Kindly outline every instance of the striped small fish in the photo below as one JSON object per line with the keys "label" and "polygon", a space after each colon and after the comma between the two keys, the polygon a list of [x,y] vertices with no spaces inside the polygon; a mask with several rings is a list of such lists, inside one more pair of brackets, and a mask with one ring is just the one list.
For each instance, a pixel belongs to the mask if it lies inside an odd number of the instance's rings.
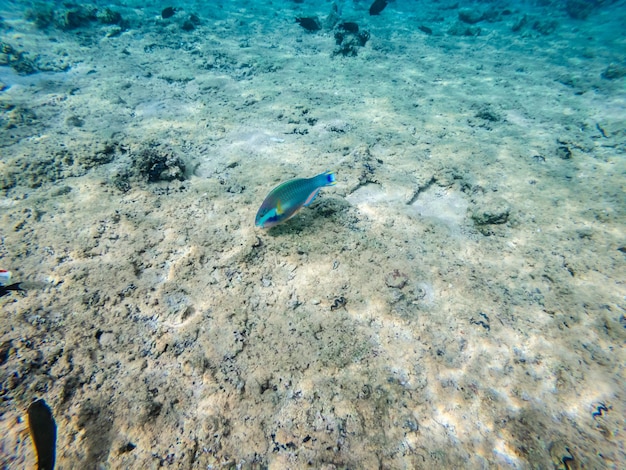
{"label": "striped small fish", "polygon": [[311,178],[299,178],[287,181],[280,184],[269,193],[263,202],[257,213],[255,221],[256,226],[263,228],[269,228],[279,224],[291,218],[303,207],[310,205],[313,201],[321,188],[325,186],[330,186],[335,184],[335,174],[332,172],[326,172]]}

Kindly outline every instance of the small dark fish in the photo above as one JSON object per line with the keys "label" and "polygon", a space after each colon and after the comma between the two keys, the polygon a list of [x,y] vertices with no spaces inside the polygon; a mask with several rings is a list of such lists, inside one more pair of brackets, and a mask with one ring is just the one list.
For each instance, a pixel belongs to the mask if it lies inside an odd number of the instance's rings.
{"label": "small dark fish", "polygon": [[42,398],[34,402],[29,406],[27,411],[31,438],[33,442],[38,459],[37,470],[53,470],[55,465],[57,429],[55,421],[50,408]]}
{"label": "small dark fish", "polygon": [[163,19],[167,19],[172,17],[178,10],[177,8],[171,7],[167,7],[163,9],[161,15]]}
{"label": "small dark fish", "polygon": [[21,283],[15,283],[5,286],[0,286],[0,297],[7,295],[12,291],[22,292],[26,292],[27,291],[20,286]]}
{"label": "small dark fish", "polygon": [[359,27],[357,23],[353,22],[343,22],[338,25],[338,29],[351,33],[355,34],[359,32]]}
{"label": "small dark fish", "polygon": [[418,29],[423,32],[429,35],[433,34],[432,33],[432,29],[426,26],[422,25],[418,26]]}
{"label": "small dark fish", "polygon": [[378,15],[384,10],[388,3],[387,0],[375,0],[373,4],[370,7],[369,11],[370,15]]}
{"label": "small dark fish", "polygon": [[294,20],[301,26],[308,31],[317,31],[321,29],[322,25],[317,17],[298,17]]}

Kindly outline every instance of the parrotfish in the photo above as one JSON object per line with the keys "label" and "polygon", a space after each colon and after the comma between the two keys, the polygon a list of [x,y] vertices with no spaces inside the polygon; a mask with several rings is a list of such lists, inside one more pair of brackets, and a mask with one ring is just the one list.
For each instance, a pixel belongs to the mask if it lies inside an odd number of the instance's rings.
{"label": "parrotfish", "polygon": [[42,398],[31,403],[27,410],[30,433],[37,455],[38,462],[37,466],[37,470],[53,470],[55,465],[56,455],[57,426],[50,408]]}
{"label": "parrotfish", "polygon": [[332,172],[326,172],[311,178],[299,178],[287,181],[282,183],[273,189],[267,196],[263,202],[257,213],[255,221],[256,226],[263,228],[269,228],[284,222],[294,216],[298,211],[312,203],[321,188],[325,186],[330,186],[335,184],[335,174]]}
{"label": "parrotfish", "polygon": [[0,297],[7,295],[12,291],[25,293],[26,291],[25,289],[21,287],[20,283],[15,283],[8,285],[4,286],[0,285]]}

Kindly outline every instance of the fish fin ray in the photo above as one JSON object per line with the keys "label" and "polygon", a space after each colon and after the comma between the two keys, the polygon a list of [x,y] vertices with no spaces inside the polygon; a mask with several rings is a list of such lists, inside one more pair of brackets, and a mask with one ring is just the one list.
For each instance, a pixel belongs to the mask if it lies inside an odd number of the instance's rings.
{"label": "fish fin ray", "polygon": [[304,203],[303,206],[307,207],[308,206],[312,203],[319,192],[319,189],[321,188],[318,188],[313,192],[311,194]]}

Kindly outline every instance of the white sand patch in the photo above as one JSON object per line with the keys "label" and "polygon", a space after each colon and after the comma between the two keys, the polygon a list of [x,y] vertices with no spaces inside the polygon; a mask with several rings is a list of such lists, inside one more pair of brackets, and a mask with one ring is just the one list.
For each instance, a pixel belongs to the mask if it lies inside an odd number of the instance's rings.
{"label": "white sand patch", "polygon": [[424,191],[420,192],[412,207],[420,217],[428,218],[436,220],[446,225],[451,229],[458,230],[464,223],[467,216],[468,202],[463,194],[458,191],[452,190],[448,188],[443,188],[432,185]]}

